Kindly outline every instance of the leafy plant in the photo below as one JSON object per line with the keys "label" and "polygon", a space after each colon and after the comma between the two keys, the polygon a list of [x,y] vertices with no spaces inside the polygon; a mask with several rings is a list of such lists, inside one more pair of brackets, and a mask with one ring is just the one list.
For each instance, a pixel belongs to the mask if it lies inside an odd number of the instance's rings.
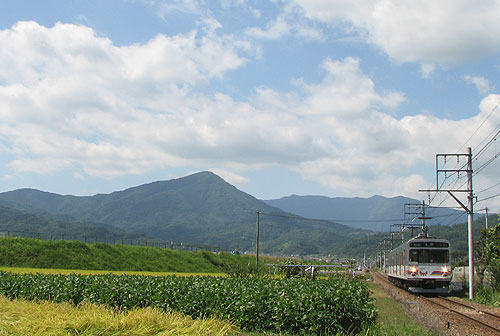
{"label": "leafy plant", "polygon": [[355,332],[375,322],[376,313],[369,291],[364,282],[342,278],[334,278],[316,281],[297,279],[280,280],[263,278],[248,278],[183,277],[171,276],[164,277],[125,275],[101,275],[85,276],[73,274],[69,275],[28,274],[18,275],[0,271],[0,293],[11,299],[22,298],[30,300],[46,300],[56,302],[71,302],[76,305],[85,302],[106,306],[119,310],[126,310],[147,307],[155,307],[166,311],[173,310],[196,318],[215,317],[233,321],[244,330],[302,334],[334,334],[348,331]]}

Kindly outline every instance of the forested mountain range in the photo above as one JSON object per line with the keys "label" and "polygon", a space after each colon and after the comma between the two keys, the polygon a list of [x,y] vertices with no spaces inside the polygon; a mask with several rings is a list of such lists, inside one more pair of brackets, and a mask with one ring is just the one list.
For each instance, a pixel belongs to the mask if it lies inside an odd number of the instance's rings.
{"label": "forested mountain range", "polygon": [[64,196],[32,189],[20,189],[0,194],[0,205],[48,218],[60,220],[70,223],[96,223],[110,225],[129,233],[140,234],[168,241],[180,241],[217,246],[230,249],[236,248],[245,251],[254,251],[257,215],[260,211],[260,251],[264,253],[285,254],[332,254],[341,245],[365,235],[366,231],[328,221],[303,219],[291,215],[239,190],[211,172],[202,172],[181,178],[167,181],[159,181],[107,194],[100,194],[92,196]]}
{"label": "forested mountain range", "polygon": [[111,225],[90,223],[80,223],[62,220],[47,214],[48,218],[21,210],[0,206],[0,234],[4,236],[17,236],[50,239],[69,239],[82,240],[90,242],[113,242],[117,240],[138,244],[143,243],[159,243],[160,240],[140,234],[130,233]]}
{"label": "forested mountain range", "polygon": [[[390,232],[391,224],[400,224],[406,220],[406,224],[418,215],[409,215],[408,212],[416,212],[421,211],[404,206],[407,204],[421,204],[421,201],[401,196],[390,198],[379,196],[373,196],[369,198],[345,198],[341,197],[331,198],[323,196],[304,196],[293,195],[282,198],[264,201],[270,205],[303,217],[335,221],[352,227],[375,231],[386,232]],[[453,219],[461,217],[459,216],[465,212],[459,210],[444,208],[426,208],[426,217],[433,217],[425,223],[430,226],[437,225],[449,225],[454,224]],[[407,209],[407,214],[405,217],[405,209]]]}
{"label": "forested mountain range", "polygon": [[[367,199],[355,198],[331,198],[320,196],[292,196],[277,200],[263,201],[241,191],[211,172],[201,172],[192,175],[167,181],[159,181],[107,194],[99,194],[92,196],[80,196],[60,195],[32,189],[22,189],[0,193],[0,230],[44,232],[50,234],[110,237],[116,239],[139,239],[181,242],[254,252],[255,246],[257,212],[259,212],[260,242],[260,253],[308,255],[312,254],[353,255],[359,256],[368,251],[375,250],[384,236],[371,231],[389,230],[387,219],[403,218],[404,204],[419,202],[405,197],[387,198],[376,196]],[[451,239],[461,242],[462,238],[461,230],[448,230],[446,226],[436,226],[430,230],[445,238],[448,233],[457,232]],[[431,215],[441,220],[461,214],[452,209],[430,209]],[[341,221],[348,225],[337,224],[333,219]]]}

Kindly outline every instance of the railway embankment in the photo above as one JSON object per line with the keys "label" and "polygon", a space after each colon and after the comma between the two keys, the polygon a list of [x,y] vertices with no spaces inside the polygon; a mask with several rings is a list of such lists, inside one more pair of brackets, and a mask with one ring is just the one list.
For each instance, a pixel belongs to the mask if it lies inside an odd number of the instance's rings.
{"label": "railway embankment", "polygon": [[[377,272],[372,272],[372,276],[375,282],[398,303],[402,305],[408,314],[421,324],[433,330],[440,335],[453,336],[466,336],[479,335],[484,336],[495,335],[499,335],[500,333],[495,327],[500,326],[500,318],[494,317],[484,323],[491,326],[486,326],[473,320],[485,320],[485,312],[500,316],[500,309],[494,307],[486,306],[458,298],[452,298],[457,304],[448,301],[445,305],[440,305],[435,302],[443,299],[432,297],[419,297],[395,286],[387,280],[384,274]],[[474,308],[467,308],[463,306],[464,304]]]}

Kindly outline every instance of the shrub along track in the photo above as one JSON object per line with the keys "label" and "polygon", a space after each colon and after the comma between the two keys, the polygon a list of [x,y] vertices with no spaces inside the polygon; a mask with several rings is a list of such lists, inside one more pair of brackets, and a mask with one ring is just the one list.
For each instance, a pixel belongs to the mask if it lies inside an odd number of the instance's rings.
{"label": "shrub along track", "polygon": [[[385,275],[378,272],[372,272],[373,279],[394,299],[402,304],[410,315],[423,324],[442,335],[458,336],[465,335],[479,335],[484,336],[500,334],[498,327],[499,323],[497,317],[490,316],[484,312],[498,316],[498,311],[493,308],[469,302],[465,305],[474,309],[464,307],[464,303],[457,298],[452,300],[440,297],[427,297],[417,296],[405,290],[398,288],[388,281]],[[496,319],[492,321],[486,321],[487,318]],[[479,318],[482,322],[476,322]]]}

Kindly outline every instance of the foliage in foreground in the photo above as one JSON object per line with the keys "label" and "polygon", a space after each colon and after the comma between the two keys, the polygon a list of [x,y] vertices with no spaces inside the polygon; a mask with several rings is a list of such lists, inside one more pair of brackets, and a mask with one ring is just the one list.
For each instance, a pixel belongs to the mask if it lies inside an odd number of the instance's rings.
{"label": "foliage in foreground", "polygon": [[164,312],[154,308],[144,308],[127,311],[116,311],[105,307],[88,304],[82,304],[76,307],[68,303],[57,304],[46,302],[35,303],[22,300],[11,301],[0,295],[0,335],[40,335],[44,336],[65,335],[100,335],[104,336],[113,335],[136,335],[147,336],[151,335],[222,336],[238,335],[236,327],[230,323],[212,319],[195,320],[177,313],[169,312]]}
{"label": "foliage in foreground", "polygon": [[378,312],[378,323],[365,329],[362,334],[372,336],[397,336],[401,335],[410,336],[435,336],[437,334],[421,325],[413,318],[408,315],[400,303],[394,301],[388,294],[384,292],[380,286],[376,284],[371,284],[370,288],[376,298],[375,305]]}
{"label": "foliage in foreground", "polygon": [[71,302],[76,304],[87,302],[122,310],[150,307],[158,308],[165,311],[172,310],[196,318],[214,317],[232,321],[244,330],[310,334],[333,334],[349,331],[358,331],[364,326],[373,324],[376,319],[376,312],[369,291],[363,282],[340,277],[317,281],[293,279],[283,280],[255,278],[178,277],[174,276],[162,277],[122,275],[97,275],[93,276],[30,274],[18,275],[0,271],[0,293],[12,299],[45,300],[56,302]]}
{"label": "foliage in foreground", "polygon": [[475,301],[482,304],[491,305],[498,307],[500,307],[500,291],[494,291],[492,287],[490,287],[485,286],[477,289],[475,293],[474,301]]}
{"label": "foliage in foreground", "polygon": [[486,242],[485,246],[484,261],[486,269],[491,275],[492,282],[492,286],[495,291],[500,291],[500,215],[499,218],[499,222],[496,226],[484,231],[484,235]]}

